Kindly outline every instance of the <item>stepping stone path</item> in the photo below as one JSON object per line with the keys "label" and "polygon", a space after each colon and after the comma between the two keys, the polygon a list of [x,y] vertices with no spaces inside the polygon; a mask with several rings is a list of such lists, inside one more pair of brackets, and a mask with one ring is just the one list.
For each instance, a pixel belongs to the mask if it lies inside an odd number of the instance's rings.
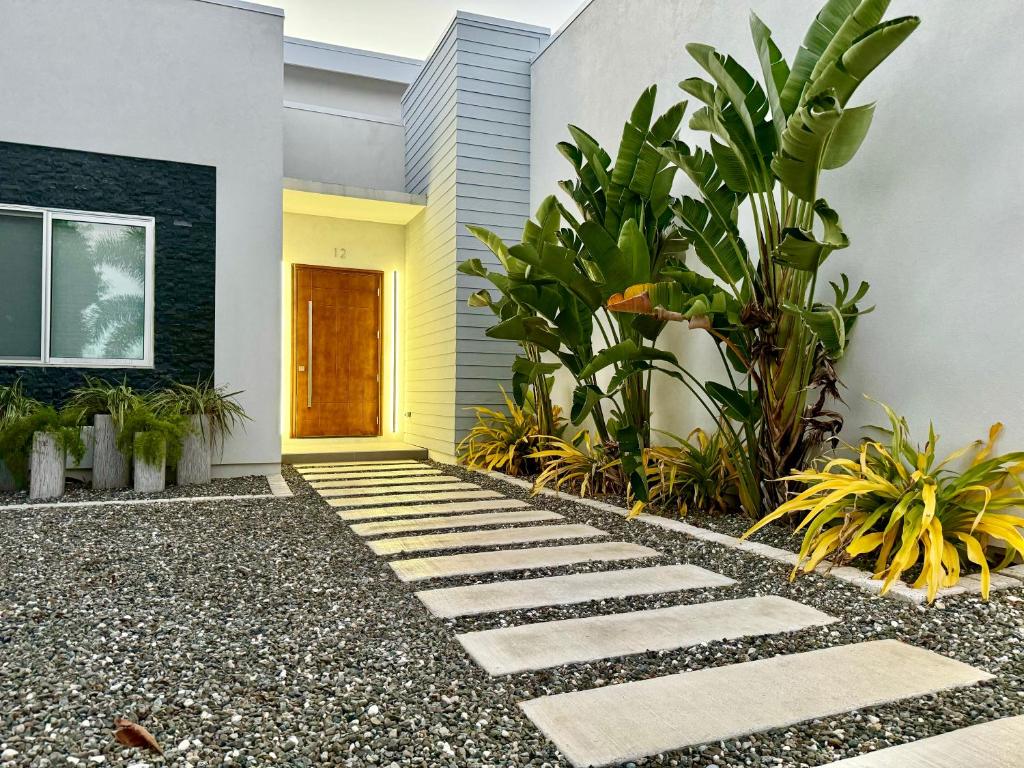
{"label": "stepping stone path", "polygon": [[[734,580],[690,564],[646,564],[662,554],[649,547],[617,540],[552,546],[557,539],[603,537],[609,534],[593,526],[561,523],[563,516],[444,474],[433,466],[410,460],[389,461],[297,465],[297,469],[358,536],[368,540],[370,549],[383,557],[409,552],[486,547],[498,549],[392,560],[387,563],[400,581],[411,582],[466,576],[494,576],[486,583],[420,590],[415,596],[438,618],[451,618],[699,589],[727,589]],[[520,702],[521,709],[575,767],[615,765],[701,744],[735,738],[985,681],[989,673],[933,652],[894,640],[877,640],[674,674],[587,690],[569,691]],[[455,635],[472,659],[491,675],[504,675],[653,651],[675,649],[826,625],[839,620],[798,602],[776,596],[731,599],[725,594],[716,601],[509,626]],[[1024,750],[1024,716],[983,724],[832,764],[836,768],[1000,768],[1016,764]],[[613,570],[501,581],[501,573],[588,563],[638,561],[636,565]],[[480,530],[396,536],[401,534],[466,527]],[[521,523],[554,523],[546,525],[493,528]]]}

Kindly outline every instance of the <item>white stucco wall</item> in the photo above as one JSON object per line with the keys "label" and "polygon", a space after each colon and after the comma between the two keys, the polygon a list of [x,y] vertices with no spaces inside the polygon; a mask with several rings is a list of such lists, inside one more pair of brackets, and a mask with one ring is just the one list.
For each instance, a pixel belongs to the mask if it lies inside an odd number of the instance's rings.
{"label": "white stucco wall", "polygon": [[226,443],[221,473],[250,472],[279,462],[281,252],[282,100],[282,17],[276,14],[193,0],[2,0],[0,8],[0,140],[217,166],[217,287],[215,375],[218,382],[245,391],[240,400],[255,420]]}
{"label": "white stucco wall", "polygon": [[[855,103],[878,101],[875,121],[864,147],[849,167],[827,174],[822,193],[840,213],[853,246],[832,256],[831,268],[872,284],[869,300],[878,310],[862,319],[842,369],[850,432],[878,420],[878,411],[860,396],[867,392],[905,413],[919,436],[933,418],[948,448],[983,435],[991,422],[1003,420],[1008,428],[1003,448],[1019,448],[1024,442],[1024,400],[1018,391],[1024,364],[1015,351],[1024,317],[1018,291],[1024,277],[1019,231],[1024,202],[1024,142],[1020,130],[1024,107],[1013,78],[1024,68],[1024,45],[1019,34],[1024,8],[1018,0],[990,0],[982,5],[954,0],[894,0],[889,17],[916,13],[924,20],[919,30],[860,90]],[[734,55],[753,72],[758,71],[746,20],[751,6],[774,31],[776,40],[790,61],[821,0],[595,0],[536,61],[533,67],[531,198],[534,207],[554,190],[569,166],[554,148],[557,141],[568,138],[566,123],[578,123],[613,152],[630,109],[644,86],[659,84],[659,108],[686,97],[676,86],[685,77],[704,75],[684,51],[685,42],[705,42]],[[666,381],[657,388],[655,426],[684,433],[699,419],[685,390]],[[710,342],[674,328],[669,345],[710,377],[721,370],[710,363]],[[706,137],[684,130],[684,140],[706,144]]]}

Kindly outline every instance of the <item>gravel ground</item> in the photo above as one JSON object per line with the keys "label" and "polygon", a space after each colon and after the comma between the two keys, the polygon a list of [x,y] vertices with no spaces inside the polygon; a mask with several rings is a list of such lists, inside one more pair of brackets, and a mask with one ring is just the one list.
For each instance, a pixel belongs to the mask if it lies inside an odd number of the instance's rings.
{"label": "gravel ground", "polygon": [[[100,490],[93,490],[83,482],[70,478],[66,481],[65,494],[57,502],[124,500],[154,498],[246,495],[269,494],[270,490],[266,477],[262,475],[220,479],[214,479],[207,485],[178,486],[170,484],[173,477],[169,475],[168,484],[164,491],[152,493],[137,493],[130,489]],[[26,490],[8,492],[0,492],[0,505],[31,503]]]}
{"label": "gravel ground", "polygon": [[[1024,590],[997,593],[988,605],[957,597],[929,610],[877,597],[814,574],[790,584],[785,566],[593,510],[563,498],[537,497],[531,503],[560,512],[571,522],[591,522],[619,539],[647,544],[667,554],[663,562],[691,562],[738,579],[738,586],[444,621],[432,618],[411,594],[426,584],[404,585],[290,469],[285,472],[297,495],[291,498],[107,509],[85,508],[1,513],[0,530],[0,751],[18,752],[4,766],[122,765],[455,766],[565,766],[555,749],[520,713],[515,703],[537,695],[604,685],[869,639],[900,638],[995,672],[994,682],[652,758],[637,765],[714,766],[809,766],[1024,711]],[[456,631],[721,599],[778,593],[844,618],[838,624],[792,634],[727,642],[490,679],[467,658],[453,637]],[[112,718],[150,711],[145,723],[166,749],[165,758],[150,758],[110,742]],[[609,563],[429,582],[433,586],[629,567],[630,563]],[[483,486],[523,499],[525,490],[473,473],[442,467]]]}

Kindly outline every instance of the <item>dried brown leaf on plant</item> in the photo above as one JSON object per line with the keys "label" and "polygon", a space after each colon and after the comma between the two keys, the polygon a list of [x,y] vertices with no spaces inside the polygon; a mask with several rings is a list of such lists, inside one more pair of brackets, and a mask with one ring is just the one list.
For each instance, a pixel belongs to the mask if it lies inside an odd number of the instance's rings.
{"label": "dried brown leaf on plant", "polygon": [[115,731],[114,736],[117,741],[126,746],[144,748],[162,755],[163,750],[150,732],[143,726],[122,717],[115,717],[114,722]]}

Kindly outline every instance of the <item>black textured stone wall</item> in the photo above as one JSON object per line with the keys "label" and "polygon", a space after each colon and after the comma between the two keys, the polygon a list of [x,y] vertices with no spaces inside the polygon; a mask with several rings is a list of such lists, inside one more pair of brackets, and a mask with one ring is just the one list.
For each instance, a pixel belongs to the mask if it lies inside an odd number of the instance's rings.
{"label": "black textured stone wall", "polygon": [[96,212],[155,217],[155,314],[154,369],[79,368],[0,365],[0,385],[21,377],[28,394],[48,402],[60,403],[86,373],[119,382],[125,376],[133,386],[144,388],[164,384],[169,379],[191,382],[214,373],[216,171],[214,167],[0,142],[0,203],[59,208]]}

